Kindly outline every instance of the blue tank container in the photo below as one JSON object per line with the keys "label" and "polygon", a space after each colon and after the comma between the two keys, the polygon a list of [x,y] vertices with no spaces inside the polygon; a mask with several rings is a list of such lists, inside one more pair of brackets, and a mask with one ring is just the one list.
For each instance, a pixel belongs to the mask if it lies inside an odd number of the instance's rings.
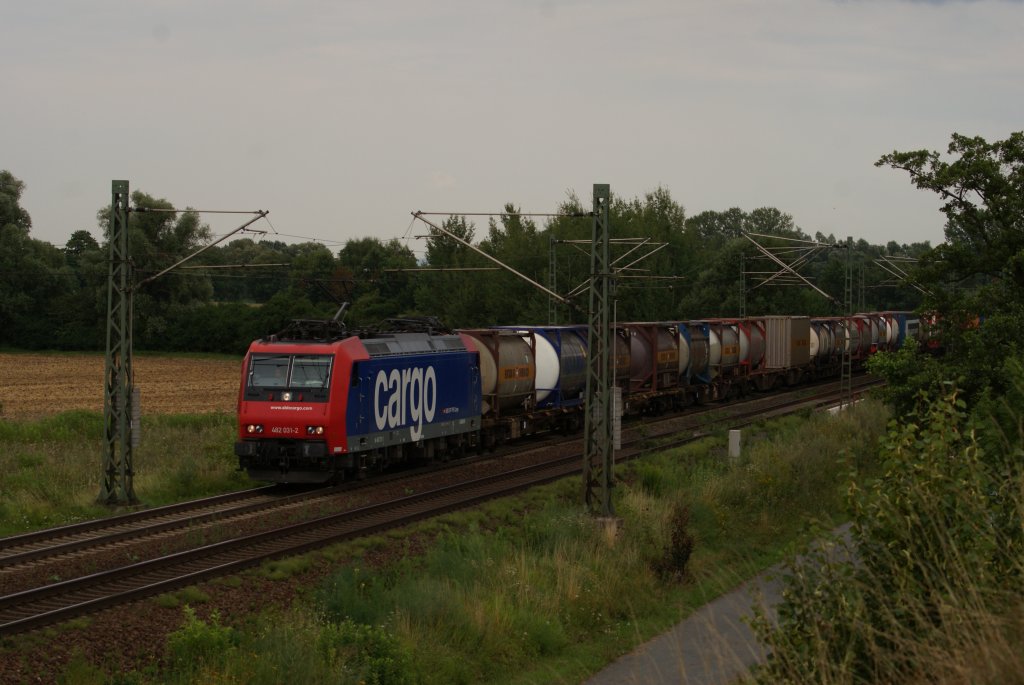
{"label": "blue tank container", "polygon": [[574,407],[584,402],[588,359],[587,354],[587,326],[507,326],[498,328],[521,332],[526,340],[532,337],[530,343],[533,347],[536,370],[536,407],[540,409]]}

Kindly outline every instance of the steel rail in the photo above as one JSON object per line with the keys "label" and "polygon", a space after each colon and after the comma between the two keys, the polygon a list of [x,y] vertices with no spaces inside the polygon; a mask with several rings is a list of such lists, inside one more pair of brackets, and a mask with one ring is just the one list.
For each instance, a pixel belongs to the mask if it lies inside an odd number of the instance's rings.
{"label": "steel rail", "polygon": [[336,488],[323,488],[315,491],[287,496],[257,498],[251,503],[227,507],[215,507],[205,513],[177,515],[167,520],[145,522],[141,525],[109,530],[101,535],[90,537],[82,537],[8,555],[0,559],[0,569],[7,568],[43,559],[55,557],[83,550],[95,549],[129,540],[139,540],[171,531],[238,517],[243,517],[263,510],[284,508],[313,501],[318,498],[331,496]]}
{"label": "steel rail", "polygon": [[[356,481],[333,487],[322,488],[293,495],[275,495],[281,488],[275,485],[221,495],[38,531],[0,538],[0,570],[35,561],[134,539],[138,540],[177,529],[242,516],[269,509],[289,507],[327,497],[348,493],[355,489],[384,483],[446,468],[455,468],[494,458],[490,455],[455,459],[426,468],[419,468],[377,477],[370,481]],[[778,402],[780,395],[745,398],[741,404],[723,405],[711,404],[688,409],[686,414],[667,417],[647,418],[643,420],[648,426],[660,421],[674,422],[689,421],[696,423],[707,422],[706,415],[721,412],[728,416],[730,412],[753,404]],[[806,385],[793,391],[799,394],[812,388]],[[559,442],[569,444],[580,438],[570,438]],[[546,445],[530,445],[528,449],[542,448]],[[828,386],[829,380],[817,387]]]}
{"label": "steel rail", "polygon": [[23,554],[45,549],[53,543],[60,546],[81,540],[90,541],[103,536],[105,531],[119,532],[137,524],[165,517],[191,518],[193,512],[249,499],[270,497],[272,492],[279,489],[277,485],[272,485],[213,496],[206,498],[140,510],[124,514],[4,537],[0,538],[0,568],[11,565],[11,559]]}
{"label": "steel rail", "polygon": [[[165,592],[251,567],[270,559],[296,555],[337,542],[374,533],[459,509],[578,473],[581,467],[581,456],[575,453],[548,462],[491,475],[384,503],[372,505],[143,562],[6,596],[0,598],[0,635],[22,632]],[[792,398],[778,404],[769,411],[784,413],[837,400],[841,393],[829,389],[828,394],[802,398]],[[720,419],[722,421],[751,423],[763,417],[769,410],[758,408]],[[620,453],[620,460],[630,459],[650,451],[663,450],[672,445],[661,443],[654,446],[633,448]],[[697,432],[676,441],[680,444],[704,437],[707,433]],[[651,436],[640,436],[632,442],[641,444],[650,440]]]}

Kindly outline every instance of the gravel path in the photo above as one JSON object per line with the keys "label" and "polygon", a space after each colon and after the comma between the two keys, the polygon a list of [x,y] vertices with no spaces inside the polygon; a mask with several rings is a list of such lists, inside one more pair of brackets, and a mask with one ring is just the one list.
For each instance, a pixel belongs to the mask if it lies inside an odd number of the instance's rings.
{"label": "gravel path", "polygon": [[744,620],[759,603],[774,618],[774,606],[781,600],[782,583],[775,578],[782,571],[782,566],[776,566],[731,592],[710,602],[666,633],[644,644],[610,665],[587,681],[586,685],[727,685],[748,672],[749,667],[763,660],[766,652]]}
{"label": "gravel path", "polygon": [[[638,647],[632,652],[620,658],[586,681],[586,685],[729,685],[748,673],[750,668],[765,659],[767,652],[746,623],[758,604],[773,621],[777,616],[776,607],[782,600],[783,576],[786,566],[784,562],[775,566],[704,606],[666,633]],[[847,543],[831,549],[838,559],[846,559],[850,538],[850,524],[844,524],[831,532]]]}

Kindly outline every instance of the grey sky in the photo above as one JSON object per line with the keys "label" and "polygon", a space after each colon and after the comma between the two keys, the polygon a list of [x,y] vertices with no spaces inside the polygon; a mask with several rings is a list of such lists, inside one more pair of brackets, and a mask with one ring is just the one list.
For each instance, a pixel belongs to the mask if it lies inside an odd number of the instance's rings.
{"label": "grey sky", "polygon": [[[1024,6],[1019,2],[930,2],[799,0],[585,2],[581,1],[353,1],[3,0],[0,13],[0,163],[28,185],[21,204],[32,214],[34,237],[62,245],[76,229],[95,230],[95,211],[109,202],[110,179],[129,179],[132,188],[202,209],[267,209],[278,233],[327,240],[333,249],[350,237],[405,237],[413,210],[499,211],[506,201],[533,212],[554,211],[570,190],[588,201],[593,182],[609,183],[614,193],[631,199],[663,185],[690,215],[709,209],[779,207],[806,231],[885,242],[943,241],[938,199],[913,187],[905,174],[872,166],[885,152],[923,148],[944,150],[953,131],[996,140],[1024,127]],[[243,218],[207,216],[216,233],[233,229]]]}

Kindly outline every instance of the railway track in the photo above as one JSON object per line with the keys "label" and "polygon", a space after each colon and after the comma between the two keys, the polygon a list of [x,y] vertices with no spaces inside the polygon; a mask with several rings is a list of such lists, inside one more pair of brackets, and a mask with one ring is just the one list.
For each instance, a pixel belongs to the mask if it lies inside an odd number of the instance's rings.
{"label": "railway track", "polygon": [[[356,481],[332,487],[301,488],[273,485],[159,507],[53,528],[0,538],[0,574],[5,569],[45,559],[208,524],[294,506],[349,493],[359,488],[371,486],[421,473],[428,469],[411,469],[403,472],[384,475],[369,481]],[[476,457],[449,461],[438,467],[451,467],[474,462]]]}
{"label": "railway track", "polygon": [[[569,455],[541,463],[450,485],[382,503],[341,512],[117,568],[21,591],[0,597],[0,635],[23,632],[243,570],[269,559],[298,555],[329,544],[374,533],[472,505],[577,473],[583,460],[577,446]],[[51,538],[49,550],[83,549],[92,545],[112,543],[150,527],[150,531],[183,526],[201,516],[222,518],[239,509],[257,511],[276,506],[289,499],[310,498],[310,494],[275,497],[268,487],[164,508],[119,517],[102,535],[97,521],[63,527],[67,534]],[[839,398],[837,384],[829,384],[812,397],[803,392],[717,408],[709,412],[648,423],[644,435],[627,440],[616,458],[621,461],[697,439],[724,422],[736,427],[762,419],[768,414],[780,414],[836,402]],[[28,561],[46,553],[45,531],[2,540],[4,559]],[[18,539],[20,552],[10,554],[7,542]],[[643,444],[658,439],[655,448]],[[316,491],[316,496],[328,496],[325,491]],[[683,437],[668,438],[673,432]],[[650,429],[660,425],[665,431]]]}
{"label": "railway track", "polygon": [[[349,492],[357,488],[421,474],[428,469],[411,469],[403,472],[375,478],[371,481],[349,483],[333,488],[324,488],[296,493],[280,486],[268,486],[160,507],[7,537],[0,539],[0,574],[5,569],[40,560],[153,536],[271,510],[309,503],[315,498],[326,498]],[[669,425],[668,430],[686,430],[685,424],[710,426],[721,420],[727,420],[737,411],[749,411],[749,407],[769,405],[781,395],[756,398],[731,405],[716,405],[676,417],[646,419],[644,423],[649,437],[661,425]],[[454,468],[494,457],[486,456],[454,460],[438,467]],[[579,438],[554,438],[569,447]],[[543,448],[548,441],[533,443],[530,449]],[[807,385],[794,394],[808,393]],[[822,387],[829,388],[833,383]]]}
{"label": "railway track", "polygon": [[217,519],[229,512],[251,508],[255,510],[281,501],[277,486],[268,486],[160,507],[7,537],[0,539],[0,569],[55,555],[64,554],[99,545],[108,544],[145,534],[153,534]]}

